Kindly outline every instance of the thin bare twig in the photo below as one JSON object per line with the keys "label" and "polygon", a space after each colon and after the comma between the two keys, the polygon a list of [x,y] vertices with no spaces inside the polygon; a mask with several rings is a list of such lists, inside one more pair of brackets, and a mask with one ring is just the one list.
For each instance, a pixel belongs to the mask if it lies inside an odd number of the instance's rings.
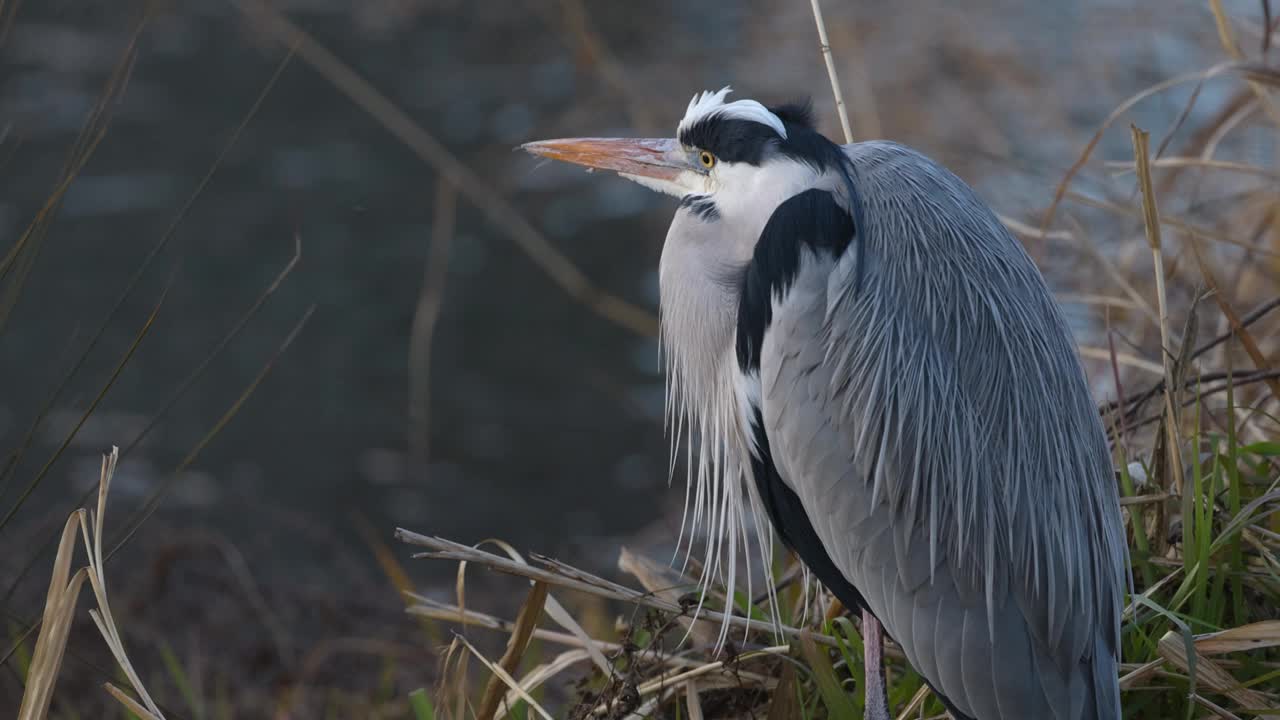
{"label": "thin bare twig", "polygon": [[839,117],[846,143],[854,143],[854,138],[837,73],[820,5],[820,0],[811,0],[812,9],[820,44],[820,50],[824,59],[831,84],[837,113]]}
{"label": "thin bare twig", "polygon": [[[426,536],[398,527],[395,533],[397,539],[406,543],[427,548],[426,552],[416,553],[413,557],[449,560],[476,564],[495,570],[610,599],[631,602],[678,615],[685,613],[687,609],[676,603],[663,600],[651,594],[627,588],[579,570],[573,577],[558,570],[533,566],[443,538]],[[732,614],[728,619],[729,624],[771,634],[776,629],[773,624]],[[725,615],[721,612],[703,609],[696,617],[698,621],[725,622]],[[786,637],[797,637],[803,629],[782,625],[778,630]],[[835,639],[825,635],[813,635],[816,641],[831,647],[839,647]]]}
{"label": "thin bare twig", "polygon": [[[1245,328],[1239,315],[1221,290],[1215,277],[1200,251],[1197,241],[1193,239],[1190,242],[1193,253],[1203,277],[1220,309],[1227,318],[1234,333],[1259,371],[1265,373],[1271,370],[1270,362],[1260,348],[1250,332]],[[1270,378],[1265,381],[1274,396],[1280,400],[1280,381]]]}
{"label": "thin bare twig", "polygon": [[437,186],[430,243],[424,274],[423,284],[412,322],[409,346],[409,446],[415,459],[423,464],[429,459],[430,445],[430,379],[431,359],[435,330],[443,303],[444,290],[448,275],[450,251],[453,239],[456,214],[456,190],[446,179],[440,178]]}
{"label": "thin bare twig", "polygon": [[1129,97],[1112,111],[1102,123],[1072,166],[1068,170],[1057,186],[1054,196],[1041,221],[1041,232],[1049,232],[1057,209],[1066,195],[1068,188],[1075,176],[1086,164],[1107,130],[1127,112],[1142,100],[1177,86],[1191,82],[1203,82],[1215,77],[1226,74],[1236,74],[1248,77],[1259,70],[1259,66],[1249,63],[1227,62],[1216,65],[1205,70],[1174,77],[1151,86]]}
{"label": "thin bare twig", "polygon": [[433,136],[415,122],[402,110],[329,50],[277,10],[258,0],[228,0],[243,14],[260,22],[262,28],[284,44],[296,45],[299,56],[352,101],[367,112],[421,159],[452,184],[566,293],[595,313],[641,336],[656,337],[658,324],[654,314],[601,289],[539,232],[508,202],[498,194]]}

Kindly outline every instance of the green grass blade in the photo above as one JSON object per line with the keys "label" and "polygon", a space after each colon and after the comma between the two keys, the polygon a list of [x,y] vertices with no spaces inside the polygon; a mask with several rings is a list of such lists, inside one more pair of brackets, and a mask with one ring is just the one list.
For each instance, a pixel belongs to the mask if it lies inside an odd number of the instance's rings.
{"label": "green grass blade", "polygon": [[433,705],[424,688],[420,688],[413,691],[409,694],[409,698],[410,704],[415,720],[435,720],[436,717]]}
{"label": "green grass blade", "polygon": [[860,720],[861,716],[854,704],[853,700],[841,685],[825,649],[819,649],[808,635],[803,634],[800,641],[802,651],[811,671],[821,699],[826,708],[829,720]]}

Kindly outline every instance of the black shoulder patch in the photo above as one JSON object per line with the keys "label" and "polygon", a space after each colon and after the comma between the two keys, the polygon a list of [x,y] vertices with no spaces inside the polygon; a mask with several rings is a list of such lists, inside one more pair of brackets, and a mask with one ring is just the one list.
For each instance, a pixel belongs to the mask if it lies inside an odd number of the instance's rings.
{"label": "black shoulder patch", "polygon": [[786,294],[799,268],[801,248],[807,247],[816,253],[824,251],[835,257],[842,255],[852,241],[856,230],[853,220],[830,192],[814,189],[796,195],[782,203],[773,213],[764,229],[741,279],[737,325],[736,356],[743,373],[758,371],[762,344],[765,331],[772,321],[772,300],[777,295]]}

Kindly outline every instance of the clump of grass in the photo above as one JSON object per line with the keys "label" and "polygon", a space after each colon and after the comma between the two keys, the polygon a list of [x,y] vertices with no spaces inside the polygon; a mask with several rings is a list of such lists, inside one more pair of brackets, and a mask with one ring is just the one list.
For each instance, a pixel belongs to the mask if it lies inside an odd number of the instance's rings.
{"label": "clump of grass", "polygon": [[[75,511],[67,520],[59,543],[43,615],[41,628],[26,676],[26,686],[18,716],[19,720],[40,720],[47,717],[56,682],[61,672],[68,638],[81,590],[86,579],[91,586],[97,607],[88,612],[110,650],[119,668],[136,694],[136,698],[109,681],[103,688],[131,713],[144,720],[163,720],[164,716],[142,683],[125,650],[122,636],[110,608],[104,572],[102,541],[106,502],[118,459],[118,448],[114,448],[103,458],[98,488],[96,513],[82,509]],[[70,570],[76,550],[76,532],[77,528],[89,563],[72,574]]]}
{"label": "clump of grass", "polygon": [[[631,608],[631,617],[602,637],[540,628],[532,599],[514,623],[456,603],[445,603],[409,593],[410,613],[457,625],[506,633],[513,639],[501,664],[483,658],[472,643],[458,636],[466,655],[453,654],[453,664],[435,693],[454,699],[444,718],[545,717],[539,696],[553,679],[576,691],[561,698],[570,718],[720,717],[817,718],[862,718],[861,632],[856,618],[847,617],[837,602],[798,582],[793,558],[779,557],[773,576],[793,578],[780,590],[782,626],[776,629],[756,618],[769,617],[764,606],[739,598],[731,602],[713,592],[707,610],[694,619],[688,593],[697,586],[693,576],[654,572],[625,551],[620,567],[632,572],[640,587],[627,587],[551,559],[510,557],[398,529],[398,539],[426,549],[418,557],[455,561],[528,578],[539,587],[584,594]],[[1193,400],[1171,436],[1162,425],[1152,435],[1176,438],[1175,456],[1186,459],[1184,494],[1169,493],[1171,471],[1157,483],[1151,455],[1120,469],[1131,542],[1156,548],[1155,534],[1175,535],[1159,555],[1132,553],[1143,566],[1125,612],[1121,685],[1126,718],[1180,718],[1206,710],[1222,718],[1280,715],[1280,456],[1280,419],[1236,404],[1241,388],[1228,381],[1222,407],[1213,407],[1199,383],[1189,379]],[[942,707],[892,643],[887,649],[890,705],[897,718],[942,717]],[[502,703],[483,702],[465,670],[468,656],[490,669],[501,666],[500,683],[507,691]],[[519,676],[511,651],[530,639],[567,648],[555,661],[526,667]],[[717,656],[710,640],[686,628],[720,621],[722,612],[730,612],[736,643]],[[1266,440],[1246,440],[1240,433],[1240,415],[1267,417],[1272,427]],[[1164,513],[1162,523],[1152,522],[1146,509],[1157,502],[1177,504],[1188,511]],[[608,666],[592,668],[586,647],[606,654]],[[491,698],[497,679],[490,679],[483,697]]]}

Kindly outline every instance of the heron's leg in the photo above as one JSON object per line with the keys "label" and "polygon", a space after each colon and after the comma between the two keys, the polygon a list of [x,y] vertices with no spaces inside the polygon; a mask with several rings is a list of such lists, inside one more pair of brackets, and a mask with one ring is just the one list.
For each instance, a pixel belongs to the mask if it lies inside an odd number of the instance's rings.
{"label": "heron's leg", "polygon": [[862,612],[862,632],[864,648],[864,669],[865,707],[864,720],[890,720],[887,702],[886,687],[883,660],[883,643],[884,635],[883,628],[877,618],[865,608]]}

